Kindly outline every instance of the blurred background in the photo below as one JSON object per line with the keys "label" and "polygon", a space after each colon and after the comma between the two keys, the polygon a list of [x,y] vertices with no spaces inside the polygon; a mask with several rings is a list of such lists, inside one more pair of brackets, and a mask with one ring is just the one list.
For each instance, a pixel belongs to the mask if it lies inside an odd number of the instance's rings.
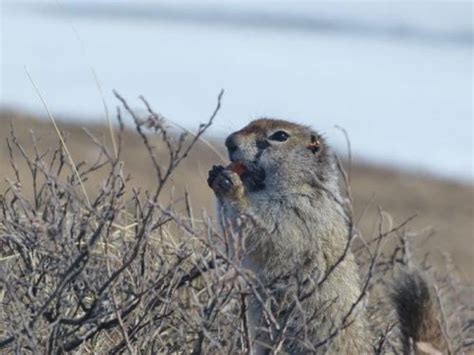
{"label": "blurred background", "polygon": [[[6,128],[12,119],[28,144],[28,128],[55,136],[42,104],[27,75],[31,75],[51,110],[61,120],[63,128],[71,132],[69,140],[80,156],[89,144],[79,126],[99,126],[105,123],[104,99],[108,110],[113,115],[117,101],[111,93],[114,88],[135,107],[139,107],[138,95],[144,95],[156,110],[175,123],[193,130],[210,116],[221,88],[225,89],[222,108],[210,133],[218,146],[222,145],[222,137],[260,116],[284,118],[307,124],[322,132],[341,154],[345,155],[345,140],[336,125],[348,130],[355,159],[353,186],[356,208],[361,214],[369,202],[375,216],[379,204],[400,220],[417,213],[416,228],[433,227],[436,235],[427,243],[420,243],[421,250],[450,251],[464,274],[474,279],[473,196],[473,5],[469,1],[371,2],[342,1],[330,2],[245,0],[233,1],[64,1],[4,1],[1,7],[1,65],[0,110],[2,147],[1,176],[3,181],[7,174]],[[197,199],[205,206],[212,206],[212,197],[205,185],[206,169],[217,159],[204,149],[191,164],[198,164]],[[146,183],[146,166],[138,165],[130,152],[130,170]],[[368,234],[373,224],[368,211],[367,222],[360,223]]]}

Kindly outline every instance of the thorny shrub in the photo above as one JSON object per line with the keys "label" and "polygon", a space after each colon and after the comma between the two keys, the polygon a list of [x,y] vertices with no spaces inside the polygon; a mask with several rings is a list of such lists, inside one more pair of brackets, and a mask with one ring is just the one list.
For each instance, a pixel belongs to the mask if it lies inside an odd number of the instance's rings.
{"label": "thorny shrub", "polygon": [[[72,351],[80,353],[175,353],[210,354],[251,353],[255,345],[250,333],[246,310],[250,298],[256,298],[264,307],[268,328],[272,329],[275,353],[285,340],[284,325],[276,323],[278,307],[270,306],[273,285],[263,285],[252,273],[241,266],[245,251],[243,243],[228,245],[241,239],[220,230],[208,215],[193,216],[189,197],[185,195],[186,213],[179,212],[172,203],[163,205],[160,198],[178,167],[213,122],[220,108],[222,92],[216,107],[207,123],[201,124],[195,134],[183,133],[179,135],[170,132],[164,118],[153,111],[143,98],[147,116],[143,119],[118,95],[125,112],[133,118],[137,132],[156,175],[156,187],[151,191],[136,190],[124,174],[121,158],[124,147],[122,140],[124,129],[121,111],[117,110],[116,146],[113,152],[90,133],[91,140],[102,153],[94,164],[74,164],[63,139],[56,150],[41,151],[35,144],[34,154],[28,154],[13,132],[7,142],[11,156],[12,179],[0,199],[0,350],[15,353],[59,353]],[[393,227],[389,215],[381,211],[378,231],[374,236],[362,236],[353,223],[349,185],[344,178],[347,191],[347,210],[352,226],[346,251],[351,247],[361,265],[362,289],[359,301],[366,305],[375,336],[374,353],[400,352],[398,328],[392,308],[387,304],[385,291],[399,266],[414,267],[409,245],[414,236],[406,228],[409,220]],[[441,306],[440,320],[451,353],[464,353],[472,344],[472,335],[468,334],[472,325],[464,288],[451,269],[435,273],[426,258],[415,266],[425,270],[436,282],[437,296]],[[93,196],[84,188],[84,181],[100,170],[108,174]],[[29,181],[20,180],[13,151],[19,151],[31,174]],[[160,140],[168,156],[167,160],[159,159],[151,138]],[[29,199],[22,192],[22,184],[33,184],[33,196]],[[394,246],[381,248],[390,239]],[[292,275],[281,275],[286,282]],[[326,276],[320,275],[320,286]]]}

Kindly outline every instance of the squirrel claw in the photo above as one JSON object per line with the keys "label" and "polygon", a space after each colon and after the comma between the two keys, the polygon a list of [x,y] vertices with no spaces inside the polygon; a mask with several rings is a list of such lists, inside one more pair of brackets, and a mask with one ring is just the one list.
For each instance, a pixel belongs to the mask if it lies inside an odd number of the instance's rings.
{"label": "squirrel claw", "polygon": [[213,189],[217,196],[225,196],[238,197],[243,190],[243,185],[239,175],[231,170],[226,169],[222,166],[214,166],[209,172],[207,183]]}
{"label": "squirrel claw", "polygon": [[215,180],[222,172],[225,168],[224,167],[219,165],[220,166],[213,165],[212,169],[209,171],[207,180],[209,187],[213,188],[213,183]]}

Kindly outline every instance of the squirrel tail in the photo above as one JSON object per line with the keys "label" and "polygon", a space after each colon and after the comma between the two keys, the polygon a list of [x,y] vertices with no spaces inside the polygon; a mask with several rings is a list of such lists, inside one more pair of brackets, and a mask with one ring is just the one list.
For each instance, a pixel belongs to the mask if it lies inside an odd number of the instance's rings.
{"label": "squirrel tail", "polygon": [[412,354],[441,354],[446,352],[446,344],[444,340],[442,329],[438,318],[440,314],[432,290],[425,279],[417,272],[408,273],[404,272],[395,284],[391,295],[391,299],[397,313],[400,324],[403,346],[403,353],[407,355]]}

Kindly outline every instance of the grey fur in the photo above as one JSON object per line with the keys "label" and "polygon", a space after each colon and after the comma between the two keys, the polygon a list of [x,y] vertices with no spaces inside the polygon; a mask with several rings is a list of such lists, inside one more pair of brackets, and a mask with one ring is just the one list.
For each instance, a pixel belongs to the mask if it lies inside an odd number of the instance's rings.
{"label": "grey fur", "polygon": [[[317,312],[318,316],[308,322],[308,327],[303,329],[307,343],[314,345],[323,341],[341,325],[350,309],[357,301],[361,291],[358,267],[350,250],[344,259],[337,265],[324,282],[317,286],[318,282],[337,262],[346,249],[349,234],[348,219],[340,202],[342,198],[338,181],[338,173],[335,159],[321,136],[308,127],[281,120],[259,119],[229,136],[226,141],[231,161],[244,163],[248,170],[240,176],[231,170],[216,167],[210,172],[209,184],[215,191],[222,216],[221,220],[235,221],[238,217],[249,216],[253,222],[246,232],[248,257],[246,263],[265,283],[279,276],[291,274],[295,279],[304,280],[303,284],[307,291],[315,288],[316,292],[309,292],[310,296],[300,300],[304,315],[294,311],[285,312],[285,303],[289,307],[299,290],[289,282],[285,288],[291,292],[276,297],[283,309],[278,320],[282,322],[286,317],[290,317],[290,333],[300,334],[303,317],[307,319]],[[364,308],[360,303],[351,316],[348,324],[324,346],[316,349],[316,353],[335,354],[372,354],[373,337],[367,325]],[[303,353],[302,339],[285,342],[284,350],[293,353]],[[275,141],[268,138],[281,129],[290,136],[286,141]],[[255,328],[261,320],[261,310],[254,304],[252,317]],[[404,290],[402,286],[394,298],[402,309],[406,301],[400,297]],[[265,179],[256,179],[254,172],[261,172],[257,175]],[[268,337],[262,340],[268,342]]]}

